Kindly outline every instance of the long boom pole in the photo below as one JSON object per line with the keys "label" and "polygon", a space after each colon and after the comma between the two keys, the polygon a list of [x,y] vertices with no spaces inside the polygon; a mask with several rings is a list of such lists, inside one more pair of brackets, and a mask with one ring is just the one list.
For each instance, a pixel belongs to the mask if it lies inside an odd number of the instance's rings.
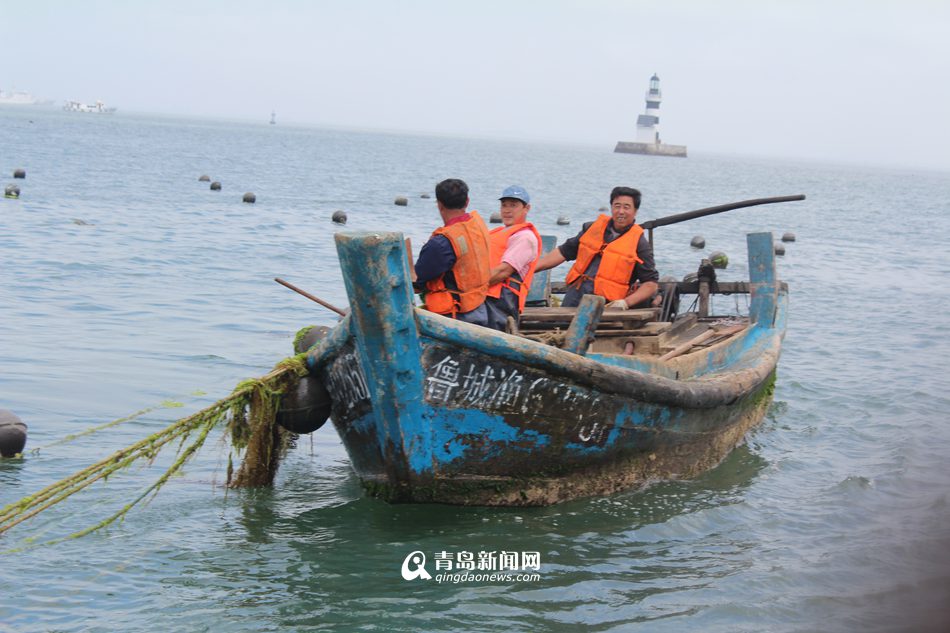
{"label": "long boom pole", "polygon": [[803,200],[807,197],[803,194],[753,199],[715,206],[672,215],[645,222],[640,225],[644,230],[648,231],[648,235],[651,246],[653,245],[653,229],[660,226],[664,226],[740,208],[760,205]]}

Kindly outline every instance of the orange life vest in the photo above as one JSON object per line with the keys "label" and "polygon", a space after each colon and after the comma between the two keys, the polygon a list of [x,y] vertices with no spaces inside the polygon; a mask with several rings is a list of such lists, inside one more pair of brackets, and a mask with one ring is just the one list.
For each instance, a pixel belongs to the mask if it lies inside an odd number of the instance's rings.
{"label": "orange life vest", "polygon": [[637,246],[644,230],[638,225],[634,225],[625,233],[610,243],[604,243],[604,234],[611,217],[602,214],[580,238],[577,258],[566,279],[566,284],[579,288],[583,281],[590,278],[585,273],[596,255],[601,255],[600,265],[594,278],[594,293],[604,297],[608,302],[624,298],[629,294],[631,276],[636,264],[643,262],[637,255]]}
{"label": "orange life vest", "polygon": [[542,249],[542,240],[536,228],[529,222],[515,224],[509,227],[498,227],[490,231],[490,268],[494,268],[500,265],[509,240],[514,234],[522,230],[530,230],[535,236],[538,246],[538,252],[517,288],[511,284],[511,277],[501,282],[489,287],[487,295],[498,299],[501,295],[502,288],[507,288],[519,298],[519,313],[524,310],[526,299],[530,289],[533,277]]}
{"label": "orange life vest", "polygon": [[474,310],[484,302],[487,293],[490,268],[489,236],[487,227],[476,211],[470,211],[471,218],[465,221],[437,228],[431,236],[444,235],[449,241],[457,258],[452,270],[458,289],[447,289],[444,280],[445,273],[434,279],[426,282],[425,307],[432,312],[454,316],[458,313],[465,313]]}

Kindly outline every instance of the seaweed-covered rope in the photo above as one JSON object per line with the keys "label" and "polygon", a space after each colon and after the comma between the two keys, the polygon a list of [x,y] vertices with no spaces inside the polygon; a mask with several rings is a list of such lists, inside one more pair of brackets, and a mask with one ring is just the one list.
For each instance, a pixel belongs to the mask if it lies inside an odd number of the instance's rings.
{"label": "seaweed-covered rope", "polygon": [[[74,441],[80,438],[136,419],[159,408],[180,408],[185,405],[176,399],[166,399],[158,404],[139,410],[123,417],[70,434],[49,443],[43,446],[30,449],[30,453],[34,455],[38,454],[42,451],[54,446]],[[206,395],[204,391],[198,390],[188,395],[195,396],[201,396]]]}
{"label": "seaweed-covered rope", "polygon": [[[178,457],[158,479],[136,498],[112,515],[95,525],[65,537],[72,538],[82,536],[115,522],[150,494],[155,494],[200,449],[211,430],[221,422],[226,422],[232,447],[245,456],[235,477],[229,456],[228,487],[270,486],[276,473],[280,458],[288,446],[290,434],[275,423],[281,396],[307,373],[305,354],[283,360],[266,376],[241,382],[230,395],[195,413],[176,421],[164,429],[114,453],[105,459],[14,503],[0,509],[0,534],[64,500],[95,482],[144,458],[153,460],[162,448],[175,440],[180,440]],[[199,431],[191,444],[181,449],[193,431]]]}

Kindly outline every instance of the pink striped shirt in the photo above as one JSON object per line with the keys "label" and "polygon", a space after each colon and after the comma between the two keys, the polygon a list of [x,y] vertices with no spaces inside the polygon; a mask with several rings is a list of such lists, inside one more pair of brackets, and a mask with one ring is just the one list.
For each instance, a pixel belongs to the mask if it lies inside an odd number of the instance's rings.
{"label": "pink striped shirt", "polygon": [[538,255],[538,241],[532,231],[525,229],[517,232],[509,238],[506,249],[501,260],[502,263],[507,263],[513,267],[523,280],[531,263],[537,259]]}

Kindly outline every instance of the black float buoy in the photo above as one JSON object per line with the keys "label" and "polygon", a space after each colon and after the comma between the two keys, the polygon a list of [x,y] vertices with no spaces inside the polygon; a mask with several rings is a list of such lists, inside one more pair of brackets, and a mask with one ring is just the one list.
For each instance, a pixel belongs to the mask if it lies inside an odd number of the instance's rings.
{"label": "black float buoy", "polygon": [[431,197],[430,194],[426,193],[424,193],[420,195],[420,198],[424,199],[428,199]]}
{"label": "black float buoy", "polygon": [[198,180],[200,181],[198,182],[206,182],[210,181],[210,177],[207,175],[201,175]]}
{"label": "black float buoy", "polygon": [[10,184],[6,186],[4,192],[4,197],[9,198],[19,198],[20,194],[20,190],[18,186]]}
{"label": "black float buoy", "polygon": [[399,196],[394,199],[394,204],[398,206],[407,206],[408,204],[408,199],[403,196]]}
{"label": "black float buoy", "polygon": [[691,247],[697,248],[701,249],[705,247],[705,239],[701,236],[697,236],[699,235],[693,237],[690,243]]}
{"label": "black float buoy", "polygon": [[570,223],[570,219],[565,216],[562,215],[557,218],[556,223],[558,225],[569,225]]}
{"label": "black float buoy", "polygon": [[610,210],[606,207],[600,207],[598,210],[598,212],[607,212]]}
{"label": "black float buoy", "polygon": [[215,181],[210,184],[210,190],[215,191],[220,191],[222,187],[221,188],[221,184],[219,181]]}
{"label": "black float buoy", "polygon": [[338,210],[333,213],[331,218],[334,223],[341,224],[346,224],[347,220],[347,215],[343,210]]}
{"label": "black float buoy", "polygon": [[[322,382],[315,376],[307,375],[282,396],[276,419],[281,426],[292,433],[303,434],[310,433],[322,427],[330,415],[332,402],[330,396]],[[295,337],[294,350],[296,354],[303,353],[321,341],[332,330],[325,326],[309,326],[300,330]]]}
{"label": "black float buoy", "polygon": [[27,436],[27,427],[18,416],[6,409],[0,409],[0,457],[13,457],[22,452],[26,442]]}
{"label": "black float buoy", "polygon": [[318,377],[309,375],[300,379],[296,386],[290,389],[282,396],[276,419],[277,423],[290,432],[300,434],[310,433],[322,427],[331,414],[331,399],[325,387]]}
{"label": "black float buoy", "polygon": [[254,193],[252,192],[247,192],[243,195],[242,199],[244,203],[255,203],[256,201],[256,197]]}
{"label": "black float buoy", "polygon": [[16,168],[13,173],[13,177],[17,179],[25,179],[26,174],[25,170],[21,168]]}
{"label": "black float buoy", "polygon": [[502,223],[502,220],[500,212],[496,212],[491,214],[490,219],[490,223]]}
{"label": "black float buoy", "polygon": [[713,267],[717,269],[726,269],[728,265],[729,261],[728,255],[721,251],[717,251],[712,253],[709,259]]}
{"label": "black float buoy", "polygon": [[294,344],[294,354],[300,354],[305,352],[318,343],[331,331],[331,328],[324,326],[317,326],[313,325],[300,329],[295,337]]}
{"label": "black float buoy", "polygon": [[781,237],[782,242],[794,242],[796,241],[796,237],[794,233],[790,232],[787,232],[783,234],[782,239]]}
{"label": "black float buoy", "polygon": [[774,246],[774,251],[775,255],[782,256],[786,255],[785,254],[785,247],[783,244],[779,243],[775,243]]}

